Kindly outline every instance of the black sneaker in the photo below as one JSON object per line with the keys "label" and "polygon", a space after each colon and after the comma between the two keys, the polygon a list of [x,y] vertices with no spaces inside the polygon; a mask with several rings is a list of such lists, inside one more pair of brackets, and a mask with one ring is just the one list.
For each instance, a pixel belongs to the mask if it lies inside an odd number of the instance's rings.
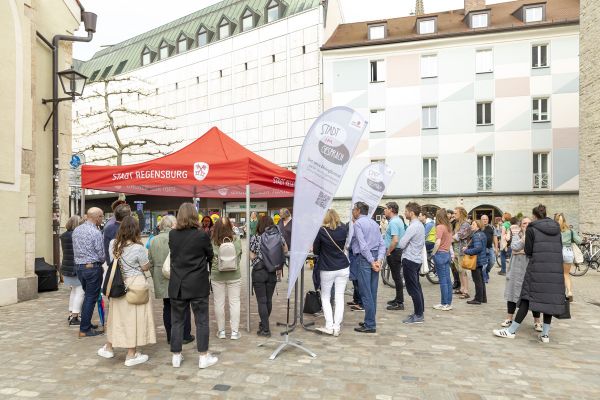
{"label": "black sneaker", "polygon": [[391,300],[387,302],[387,305],[391,305],[389,306],[397,304],[398,302],[394,299],[395,300]]}
{"label": "black sneaker", "polygon": [[259,330],[257,333],[258,336],[270,338],[271,336],[271,332],[269,331]]}
{"label": "black sneaker", "polygon": [[376,329],[374,328],[367,328],[363,326],[362,327],[354,328],[354,331],[361,333],[376,333]]}
{"label": "black sneaker", "polygon": [[[77,317],[71,317],[69,320],[69,326],[79,326],[81,323],[80,319]],[[97,327],[93,328],[95,327],[92,326],[93,329],[97,329]]]}
{"label": "black sneaker", "polygon": [[405,309],[404,304],[400,303],[395,303],[395,304],[387,306],[387,310],[391,310],[394,311],[399,310],[403,310]]}
{"label": "black sneaker", "polygon": [[195,336],[191,334],[189,338],[184,338],[182,342],[184,344],[188,344],[194,341],[195,340]]}

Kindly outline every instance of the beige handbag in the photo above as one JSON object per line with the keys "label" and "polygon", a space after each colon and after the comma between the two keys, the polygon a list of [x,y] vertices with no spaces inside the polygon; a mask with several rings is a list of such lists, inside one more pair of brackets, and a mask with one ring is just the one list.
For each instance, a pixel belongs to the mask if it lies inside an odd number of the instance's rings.
{"label": "beige handbag", "polygon": [[162,266],[162,272],[163,276],[167,279],[170,279],[170,252],[169,252]]}
{"label": "beige handbag", "polygon": [[138,275],[133,278],[131,282],[127,287],[127,289],[125,297],[128,303],[135,305],[142,305],[148,303],[149,299],[149,286],[145,275],[142,275],[144,279],[142,284],[137,283],[138,279],[141,275]]}

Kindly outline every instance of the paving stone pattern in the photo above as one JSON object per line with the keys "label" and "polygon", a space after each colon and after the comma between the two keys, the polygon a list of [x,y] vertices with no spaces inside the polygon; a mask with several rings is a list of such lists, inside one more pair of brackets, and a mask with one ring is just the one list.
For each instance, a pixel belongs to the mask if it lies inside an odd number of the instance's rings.
{"label": "paving stone pattern", "polygon": [[[77,329],[66,326],[68,292],[64,287],[57,292],[40,294],[39,299],[0,308],[0,398],[107,399],[197,399],[220,398],[243,399],[442,399],[446,400],[567,399],[600,399],[600,307],[591,304],[600,301],[600,273],[591,270],[586,276],[574,278],[576,301],[572,306],[573,319],[554,323],[550,344],[539,343],[529,317],[514,340],[496,338],[490,333],[504,318],[505,304],[503,300],[504,280],[494,269],[488,289],[488,305],[470,306],[455,298],[455,308],[452,312],[432,311],[431,306],[439,301],[439,287],[422,279],[427,307],[425,325],[405,326],[400,321],[409,314],[410,306],[403,312],[386,311],[384,305],[394,292],[388,287],[380,286],[377,335],[356,334],[353,329],[362,318],[363,313],[346,311],[342,335],[338,338],[321,336],[301,329],[294,332],[294,336],[319,355],[313,359],[296,350],[285,351],[274,362],[267,359],[276,343],[260,348],[256,346],[264,341],[245,331],[240,341],[218,340],[212,310],[210,349],[220,357],[218,364],[205,370],[198,370],[195,343],[184,346],[185,359],[180,369],[171,368],[171,357],[162,325],[157,326],[159,343],[142,349],[151,357],[148,363],[129,368],[123,365],[125,350],[117,350],[116,359],[108,360],[97,357],[96,351],[104,343],[105,337],[77,339]],[[285,321],[285,282],[279,285],[271,321]],[[258,322],[256,303],[252,301],[252,331],[256,331]],[[155,321],[161,322],[162,303],[155,302]],[[306,280],[310,283],[310,271],[306,271]],[[245,305],[241,320],[245,325]]]}

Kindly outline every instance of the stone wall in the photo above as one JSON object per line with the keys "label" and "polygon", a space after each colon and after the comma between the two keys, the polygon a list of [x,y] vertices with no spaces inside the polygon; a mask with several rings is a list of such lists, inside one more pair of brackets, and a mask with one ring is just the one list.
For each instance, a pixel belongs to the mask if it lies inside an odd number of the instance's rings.
{"label": "stone wall", "polygon": [[600,2],[596,0],[581,0],[580,69],[580,136],[579,141],[580,163],[580,192],[579,203],[581,219],[581,229],[585,232],[600,233],[600,173],[600,65],[598,61],[600,57],[600,47],[598,43],[600,39]]}

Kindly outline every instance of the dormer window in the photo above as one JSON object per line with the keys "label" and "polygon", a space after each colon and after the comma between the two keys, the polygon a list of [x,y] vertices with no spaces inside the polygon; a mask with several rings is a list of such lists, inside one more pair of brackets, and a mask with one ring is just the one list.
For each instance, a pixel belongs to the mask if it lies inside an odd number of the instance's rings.
{"label": "dormer window", "polygon": [[192,39],[191,39],[185,35],[186,34],[181,33],[178,38],[177,43],[177,53],[181,53],[187,51],[191,47],[192,43]]}
{"label": "dormer window", "polygon": [[165,40],[163,40],[159,46],[159,59],[162,60],[167,58],[171,55],[172,51],[172,46]]}
{"label": "dormer window", "polygon": [[154,61],[156,54],[156,53],[151,50],[147,47],[145,47],[142,53],[142,66],[148,65]]}
{"label": "dormer window", "polygon": [[271,1],[267,3],[266,9],[267,23],[275,21],[281,18],[281,17],[283,13],[283,5],[280,1],[276,0],[271,0]]}
{"label": "dormer window", "polygon": [[219,39],[223,39],[228,37],[231,36],[233,28],[232,27],[233,24],[225,17],[223,17],[218,25]]}
{"label": "dormer window", "polygon": [[536,5],[534,6],[524,7],[524,22],[527,23],[540,22],[544,20],[544,6],[542,5]]}
{"label": "dormer window", "polygon": [[474,13],[470,14],[471,22],[471,29],[485,28],[489,26],[489,13],[487,12],[483,12],[479,13]]}
{"label": "dormer window", "polygon": [[241,18],[241,23],[242,31],[247,31],[253,29],[258,21],[258,15],[251,10],[250,8],[246,8]]}
{"label": "dormer window", "polygon": [[209,30],[204,26],[201,26],[197,33],[197,46],[200,47],[207,45],[210,41],[213,34],[213,32]]}
{"label": "dormer window", "polygon": [[387,28],[386,24],[374,24],[368,26],[368,39],[371,40],[377,40],[384,39],[386,38]]}
{"label": "dormer window", "polygon": [[431,34],[436,33],[437,29],[436,18],[429,18],[427,19],[419,19],[417,22],[418,31],[417,32],[422,35],[425,34]]}

